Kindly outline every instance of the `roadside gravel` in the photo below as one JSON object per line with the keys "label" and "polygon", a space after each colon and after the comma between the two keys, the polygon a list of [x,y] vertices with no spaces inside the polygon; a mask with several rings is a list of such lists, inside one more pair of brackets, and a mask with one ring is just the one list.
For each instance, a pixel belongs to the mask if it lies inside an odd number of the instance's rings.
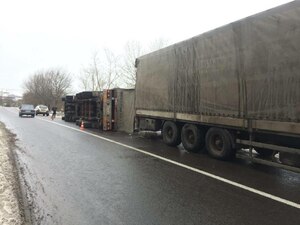
{"label": "roadside gravel", "polygon": [[20,188],[20,185],[18,177],[18,171],[16,167],[14,155],[12,152],[15,140],[14,135],[9,132],[5,127],[3,123],[0,122],[0,225],[25,225],[24,213]]}

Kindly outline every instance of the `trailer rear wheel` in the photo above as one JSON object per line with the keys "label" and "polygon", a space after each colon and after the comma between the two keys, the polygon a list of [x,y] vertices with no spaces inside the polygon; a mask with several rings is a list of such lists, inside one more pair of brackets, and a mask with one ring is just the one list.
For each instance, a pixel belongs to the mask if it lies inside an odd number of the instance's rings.
{"label": "trailer rear wheel", "polygon": [[235,153],[235,151],[232,144],[232,139],[231,135],[228,130],[219,128],[210,128],[207,133],[205,143],[206,141],[206,147],[209,154],[213,157],[219,159],[227,160],[233,157]]}
{"label": "trailer rear wheel", "polygon": [[174,123],[175,122],[170,121],[166,121],[163,126],[162,133],[164,143],[170,146],[176,146],[180,144],[181,142],[181,138],[180,134],[181,132],[181,128]]}
{"label": "trailer rear wheel", "polygon": [[205,141],[204,134],[199,127],[193,124],[185,124],[182,129],[181,133],[181,137],[182,143],[184,147],[187,151],[194,152],[199,152],[205,145]]}

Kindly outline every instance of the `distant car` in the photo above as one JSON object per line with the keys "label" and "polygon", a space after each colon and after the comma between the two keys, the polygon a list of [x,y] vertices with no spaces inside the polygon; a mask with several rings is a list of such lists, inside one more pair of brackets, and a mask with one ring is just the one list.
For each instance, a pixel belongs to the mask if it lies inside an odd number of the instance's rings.
{"label": "distant car", "polygon": [[43,114],[44,117],[46,115],[49,116],[49,110],[47,106],[43,105],[37,105],[35,109],[35,111],[36,115],[41,114]]}
{"label": "distant car", "polygon": [[28,115],[32,117],[35,117],[35,113],[34,106],[30,104],[22,104],[19,109],[19,117],[22,117],[24,115]]}

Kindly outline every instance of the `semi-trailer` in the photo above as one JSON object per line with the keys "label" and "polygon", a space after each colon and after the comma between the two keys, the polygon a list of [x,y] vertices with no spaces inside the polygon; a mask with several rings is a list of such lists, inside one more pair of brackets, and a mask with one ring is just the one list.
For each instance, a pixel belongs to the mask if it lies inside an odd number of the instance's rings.
{"label": "semi-trailer", "polygon": [[[238,154],[255,162],[282,167],[299,172],[300,158],[300,1],[295,1],[232,23],[154,52],[140,57],[136,60],[137,78],[135,97],[136,128],[140,130],[162,131],[163,140],[167,145],[176,146],[181,143],[187,151],[197,152],[205,148],[212,157],[225,160],[231,159]],[[240,149],[249,149],[246,155],[241,153]],[[257,158],[253,148],[261,156]]]}

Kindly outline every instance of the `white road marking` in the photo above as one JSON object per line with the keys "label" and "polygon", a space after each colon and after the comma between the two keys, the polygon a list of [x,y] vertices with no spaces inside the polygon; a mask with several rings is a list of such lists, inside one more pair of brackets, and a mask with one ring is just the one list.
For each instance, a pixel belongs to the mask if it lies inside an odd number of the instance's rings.
{"label": "white road marking", "polygon": [[281,198],[265,192],[255,189],[239,183],[237,182],[232,181],[222,177],[209,173],[199,169],[191,167],[181,163],[162,157],[134,147],[115,141],[107,138],[96,135],[92,133],[87,132],[78,128],[75,128],[60,124],[54,121],[49,121],[44,119],[38,118],[41,120],[51,123],[80,132],[81,132],[106,141],[122,146],[138,152],[154,157],[164,161],[178,166],[195,172],[206,176],[231,185],[239,188],[256,194],[273,200],[287,205],[295,208],[300,209],[300,204]]}

